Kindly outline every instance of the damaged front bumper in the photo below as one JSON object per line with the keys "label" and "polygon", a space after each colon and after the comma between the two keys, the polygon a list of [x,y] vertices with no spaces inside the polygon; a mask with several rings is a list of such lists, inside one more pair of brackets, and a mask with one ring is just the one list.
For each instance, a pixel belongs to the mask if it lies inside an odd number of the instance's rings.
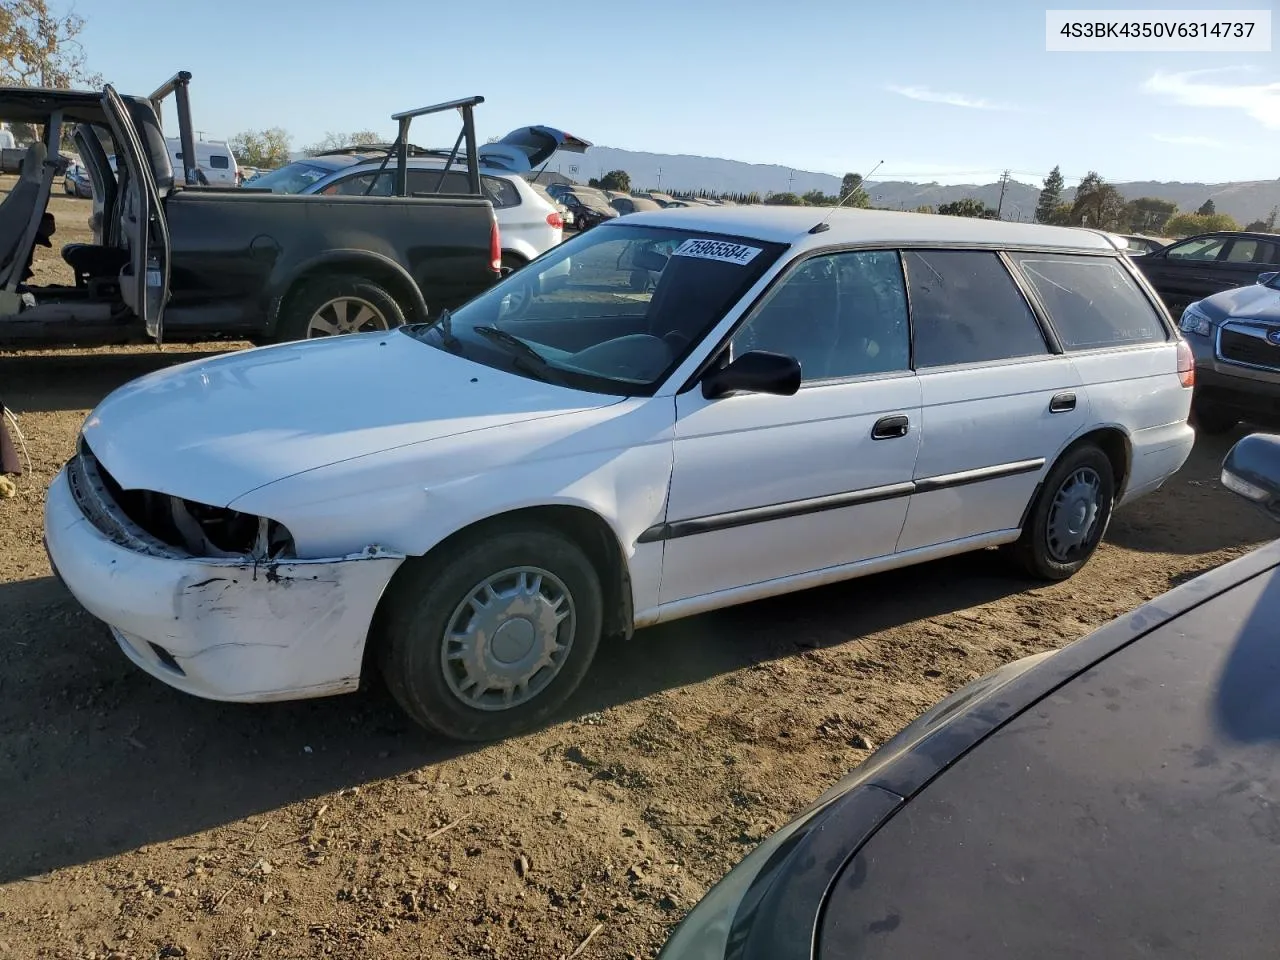
{"label": "damaged front bumper", "polygon": [[352,691],[358,686],[366,638],[380,596],[404,557],[375,549],[335,559],[258,561],[241,558],[200,558],[107,534],[91,523],[77,502],[64,467],[49,488],[45,512],[45,542],[55,572],[86,610],[108,624],[125,654],[147,673],[184,692],[214,700],[263,701],[306,698]]}

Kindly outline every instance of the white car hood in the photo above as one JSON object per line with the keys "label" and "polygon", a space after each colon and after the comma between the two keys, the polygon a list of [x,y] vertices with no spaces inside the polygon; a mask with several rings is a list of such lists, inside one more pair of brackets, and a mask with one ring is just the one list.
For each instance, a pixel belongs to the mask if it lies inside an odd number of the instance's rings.
{"label": "white car hood", "polygon": [[603,407],[623,399],[575,391],[486,367],[434,348],[400,332],[346,336],[251,350],[183,364],[141,377],[113,392],[90,414],[82,433],[93,453],[121,487],[162,492],[209,505],[226,506],[249,491],[300,472],[389,449],[488,428]]}

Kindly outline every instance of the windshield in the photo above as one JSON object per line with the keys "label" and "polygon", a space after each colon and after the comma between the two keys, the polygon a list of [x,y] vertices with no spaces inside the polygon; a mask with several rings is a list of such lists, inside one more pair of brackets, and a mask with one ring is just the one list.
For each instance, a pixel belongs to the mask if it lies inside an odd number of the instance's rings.
{"label": "windshield", "polygon": [[446,321],[402,328],[406,333],[439,348],[454,351],[480,363],[576,388],[625,395],[650,395],[719,320],[776,260],[786,246],[759,240],[656,227],[607,224],[573,238],[514,273],[456,311]]}
{"label": "windshield", "polygon": [[309,186],[333,173],[336,168],[331,166],[325,166],[304,161],[298,161],[287,165],[276,170],[258,175],[252,181],[255,189],[264,190],[268,189],[275,193],[286,194],[294,194],[299,193]]}

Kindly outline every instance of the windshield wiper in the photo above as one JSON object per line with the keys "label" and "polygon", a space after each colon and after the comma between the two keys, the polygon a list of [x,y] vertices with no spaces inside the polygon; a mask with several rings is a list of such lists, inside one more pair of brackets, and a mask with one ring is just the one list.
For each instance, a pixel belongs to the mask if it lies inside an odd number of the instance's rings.
{"label": "windshield wiper", "polygon": [[554,367],[540,354],[526,342],[506,331],[493,326],[478,326],[473,328],[473,332],[508,348],[517,364],[535,376],[553,384],[564,385],[564,379]]}

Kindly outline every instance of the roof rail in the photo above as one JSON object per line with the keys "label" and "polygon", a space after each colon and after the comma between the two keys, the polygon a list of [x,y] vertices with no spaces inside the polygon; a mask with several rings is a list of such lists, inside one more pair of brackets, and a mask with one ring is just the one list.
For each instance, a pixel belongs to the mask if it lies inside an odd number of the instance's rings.
{"label": "roof rail", "polygon": [[485,102],[483,95],[471,97],[420,108],[395,114],[390,118],[398,122],[433,113],[444,112],[453,109],[473,107]]}

